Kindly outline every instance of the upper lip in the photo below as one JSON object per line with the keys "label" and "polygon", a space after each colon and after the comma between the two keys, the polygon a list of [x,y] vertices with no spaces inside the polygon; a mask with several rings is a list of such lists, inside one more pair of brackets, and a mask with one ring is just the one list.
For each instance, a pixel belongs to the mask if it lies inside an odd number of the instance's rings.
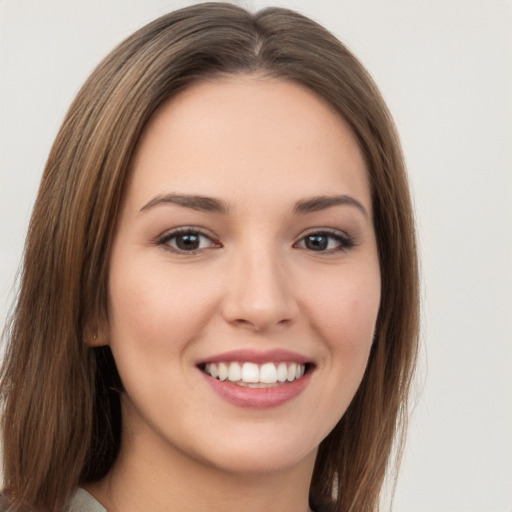
{"label": "upper lip", "polygon": [[198,365],[209,363],[222,362],[250,362],[258,364],[263,364],[269,362],[293,362],[301,364],[312,363],[311,359],[295,352],[283,349],[274,349],[262,351],[247,349],[238,349],[214,355],[199,361]]}

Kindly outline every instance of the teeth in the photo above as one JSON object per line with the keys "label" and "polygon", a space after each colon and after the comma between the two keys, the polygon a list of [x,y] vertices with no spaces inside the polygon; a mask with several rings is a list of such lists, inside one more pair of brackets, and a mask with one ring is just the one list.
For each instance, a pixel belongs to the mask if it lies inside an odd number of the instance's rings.
{"label": "teeth", "polygon": [[228,368],[227,364],[223,363],[219,363],[218,372],[219,372],[218,379],[222,381],[224,381],[227,379],[228,375]]}
{"label": "teeth", "polygon": [[219,376],[219,372],[217,364],[213,363],[210,365],[209,366],[209,372],[212,377],[216,378]]}
{"label": "teeth", "polygon": [[280,382],[284,382],[286,381],[287,373],[287,367],[286,363],[282,362],[278,364],[277,373],[277,380]]}
{"label": "teeth", "polygon": [[291,363],[288,368],[287,375],[287,379],[288,381],[292,381],[295,380],[296,376],[297,365],[295,363]]}
{"label": "teeth", "polygon": [[235,362],[229,365],[228,376],[228,380],[235,382],[241,380],[242,376],[242,369],[239,363]]}
{"label": "teeth", "polygon": [[249,387],[267,387],[274,384],[286,382],[291,382],[302,377],[305,372],[305,365],[296,363],[288,363],[284,362],[276,363],[269,362],[262,365],[249,362],[241,363],[237,362],[206,363],[204,370],[207,374],[221,381],[228,380],[242,385],[249,385]]}
{"label": "teeth", "polygon": [[262,365],[260,371],[260,376],[259,381],[263,383],[277,383],[277,369],[273,363],[267,363]]}
{"label": "teeth", "polygon": [[[236,379],[248,383],[256,383],[260,381],[260,373],[258,365],[254,363],[245,362],[242,367],[242,371],[240,379]],[[237,364],[239,363],[231,363],[231,365]],[[232,381],[235,382],[235,380]]]}

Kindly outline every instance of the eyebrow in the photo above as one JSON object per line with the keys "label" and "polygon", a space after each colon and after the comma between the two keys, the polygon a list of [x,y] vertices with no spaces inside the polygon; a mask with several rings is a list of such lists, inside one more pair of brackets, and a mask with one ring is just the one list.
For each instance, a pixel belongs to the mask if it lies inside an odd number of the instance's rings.
{"label": "eyebrow", "polygon": [[351,206],[357,208],[363,213],[365,217],[368,217],[368,212],[358,200],[348,195],[339,195],[335,196],[318,196],[310,198],[311,199],[302,200],[296,203],[293,210],[296,213],[305,214],[319,211],[340,205],[345,206]]}
{"label": "eyebrow", "polygon": [[[226,203],[219,199],[206,196],[179,194],[165,194],[156,196],[143,206],[140,211],[143,212],[160,205],[173,204],[195,210],[209,212],[224,214],[228,213],[229,209]],[[347,195],[339,195],[337,196],[317,196],[299,201],[294,205],[293,212],[300,214],[305,214],[319,211],[340,205],[345,206],[351,206],[357,208],[363,213],[365,217],[368,217],[368,212],[360,202],[351,196]]]}
{"label": "eyebrow", "polygon": [[146,211],[158,205],[173,204],[195,210],[225,214],[228,212],[228,208],[225,202],[215,198],[197,195],[173,194],[166,194],[156,196],[143,206],[140,211]]}

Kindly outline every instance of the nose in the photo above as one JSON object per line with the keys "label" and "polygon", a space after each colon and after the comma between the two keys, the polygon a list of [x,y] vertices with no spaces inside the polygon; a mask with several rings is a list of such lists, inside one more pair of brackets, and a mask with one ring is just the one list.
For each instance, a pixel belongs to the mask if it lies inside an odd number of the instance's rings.
{"label": "nose", "polygon": [[293,291],[293,284],[290,280],[285,264],[277,255],[268,250],[239,255],[233,263],[227,277],[226,290],[222,306],[222,313],[225,320],[232,325],[257,332],[262,332],[286,326],[293,323],[298,318],[298,306]]}

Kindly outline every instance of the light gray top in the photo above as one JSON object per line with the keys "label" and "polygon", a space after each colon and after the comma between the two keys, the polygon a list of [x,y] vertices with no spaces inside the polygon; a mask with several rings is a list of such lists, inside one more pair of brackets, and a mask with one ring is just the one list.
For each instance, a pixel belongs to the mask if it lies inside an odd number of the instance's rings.
{"label": "light gray top", "polygon": [[[82,488],[78,488],[72,498],[69,507],[66,512],[108,512],[101,504]],[[0,512],[7,512],[9,509],[9,499],[0,494]]]}
{"label": "light gray top", "polygon": [[83,489],[79,488],[74,495],[70,503],[69,507],[68,512],[107,512],[107,510],[87,492]]}

